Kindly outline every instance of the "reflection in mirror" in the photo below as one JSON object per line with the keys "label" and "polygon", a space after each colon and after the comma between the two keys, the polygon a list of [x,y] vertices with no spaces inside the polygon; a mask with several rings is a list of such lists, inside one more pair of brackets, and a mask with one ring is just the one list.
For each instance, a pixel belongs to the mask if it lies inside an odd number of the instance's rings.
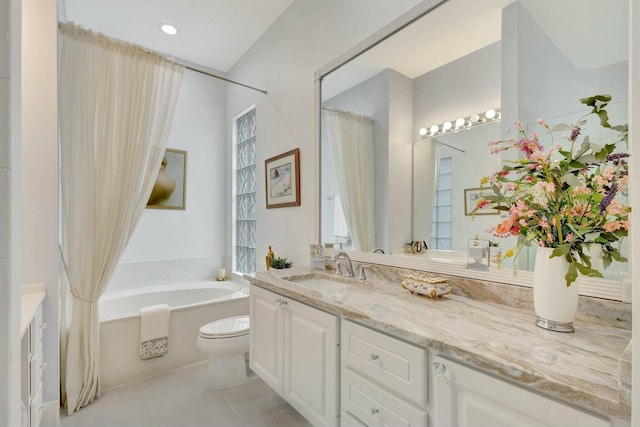
{"label": "reflection in mirror", "polygon": [[[321,117],[321,238],[323,243],[342,243],[344,248],[369,252],[378,247],[391,254],[404,253],[406,242],[426,240],[430,247],[458,253],[465,261],[468,239],[476,237],[498,241],[485,230],[499,222],[498,215],[479,215],[472,219],[465,207],[465,192],[472,197],[482,177],[500,169],[505,155],[491,155],[488,141],[518,137],[513,122],[534,123],[540,117],[549,123],[570,122],[585,113],[579,98],[605,92],[613,96],[610,114],[615,123],[627,123],[628,79],[628,0],[599,1],[595,0],[494,0],[483,2],[471,0],[450,0],[391,37],[322,78],[322,107],[346,112],[355,117],[366,116],[372,125],[367,153],[374,155],[366,164],[373,164],[373,179],[362,179],[373,185],[373,190],[356,190],[356,195],[373,194],[364,221],[374,222],[373,243],[356,243],[349,223],[360,223],[360,214],[345,214],[345,192],[340,189],[328,130],[327,109]],[[501,109],[501,121],[454,133],[421,135],[418,130],[487,110]],[[364,158],[362,154],[343,166],[351,173],[362,167]],[[618,280],[625,277],[625,264],[609,271],[605,277]],[[518,259],[518,267],[526,269],[534,255],[528,252]],[[516,243],[501,238],[499,242],[503,252]],[[578,22],[590,31],[576,31],[568,22]],[[350,193],[347,204],[356,196]]]}

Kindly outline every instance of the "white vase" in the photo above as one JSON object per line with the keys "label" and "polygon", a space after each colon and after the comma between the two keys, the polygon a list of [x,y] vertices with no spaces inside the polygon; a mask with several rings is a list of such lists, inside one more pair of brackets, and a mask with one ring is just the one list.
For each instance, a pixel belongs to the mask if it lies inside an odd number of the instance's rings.
{"label": "white vase", "polygon": [[577,311],[578,301],[578,286],[575,282],[567,288],[565,276],[568,270],[569,264],[563,256],[559,257],[549,258],[553,249],[538,247],[537,250],[534,271],[534,308],[537,316],[536,325],[542,328],[560,332],[574,332],[573,323]]}

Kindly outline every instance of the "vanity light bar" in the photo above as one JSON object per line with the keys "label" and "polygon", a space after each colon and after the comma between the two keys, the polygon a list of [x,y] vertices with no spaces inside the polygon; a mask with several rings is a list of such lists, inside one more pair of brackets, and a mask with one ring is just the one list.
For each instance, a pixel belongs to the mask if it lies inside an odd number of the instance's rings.
{"label": "vanity light bar", "polygon": [[447,121],[441,124],[434,124],[427,128],[424,127],[419,130],[419,133],[422,138],[431,137],[448,133],[452,133],[477,126],[492,122],[496,122],[500,121],[501,115],[500,109],[489,109],[484,112],[470,115],[471,116],[457,118],[455,121]]}

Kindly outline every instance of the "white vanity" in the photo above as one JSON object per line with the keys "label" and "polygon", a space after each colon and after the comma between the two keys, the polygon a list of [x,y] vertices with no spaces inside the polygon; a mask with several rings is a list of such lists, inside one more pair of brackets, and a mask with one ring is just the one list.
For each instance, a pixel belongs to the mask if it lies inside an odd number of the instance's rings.
{"label": "white vanity", "polygon": [[618,358],[631,338],[631,332],[596,321],[578,321],[576,334],[549,333],[534,326],[534,312],[456,295],[437,300],[411,295],[398,284],[385,279],[351,280],[349,286],[318,290],[289,278],[330,276],[302,269],[285,272],[265,272],[245,277],[251,282],[251,306],[252,326],[250,360],[252,369],[315,426],[495,426],[620,427],[629,425],[630,409],[621,399],[618,384]]}
{"label": "white vanity", "polygon": [[43,362],[43,347],[42,343],[43,331],[48,326],[43,322],[42,303],[45,297],[45,289],[44,284],[35,284],[22,286],[21,307],[21,352],[22,356],[21,367],[22,421],[22,427],[38,427],[42,418],[43,404],[43,387],[42,376],[47,364]]}

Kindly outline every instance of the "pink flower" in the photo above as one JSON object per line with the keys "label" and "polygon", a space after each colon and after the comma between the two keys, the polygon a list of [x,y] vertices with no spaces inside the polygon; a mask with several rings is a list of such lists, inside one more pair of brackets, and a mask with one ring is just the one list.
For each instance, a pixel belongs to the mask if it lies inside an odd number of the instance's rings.
{"label": "pink flower", "polygon": [[532,130],[530,134],[531,134],[531,138],[535,140],[539,139],[538,138],[538,136],[535,130]]}
{"label": "pink flower", "polygon": [[523,125],[521,121],[517,120],[514,124],[517,130],[523,130]]}
{"label": "pink flower", "polygon": [[608,232],[612,232],[622,228],[622,226],[621,221],[609,221],[611,222],[606,222],[603,226],[604,230]]}
{"label": "pink flower", "polygon": [[538,223],[541,228],[545,229],[549,228],[549,224],[546,220],[546,218],[542,218],[544,219],[540,219]]}
{"label": "pink flower", "polygon": [[565,238],[565,242],[568,243],[572,242],[574,240],[575,236],[576,235],[572,232],[568,234],[567,234]]}
{"label": "pink flower", "polygon": [[546,126],[546,124],[543,120],[542,118],[538,118],[537,121],[538,124],[542,126]]}

